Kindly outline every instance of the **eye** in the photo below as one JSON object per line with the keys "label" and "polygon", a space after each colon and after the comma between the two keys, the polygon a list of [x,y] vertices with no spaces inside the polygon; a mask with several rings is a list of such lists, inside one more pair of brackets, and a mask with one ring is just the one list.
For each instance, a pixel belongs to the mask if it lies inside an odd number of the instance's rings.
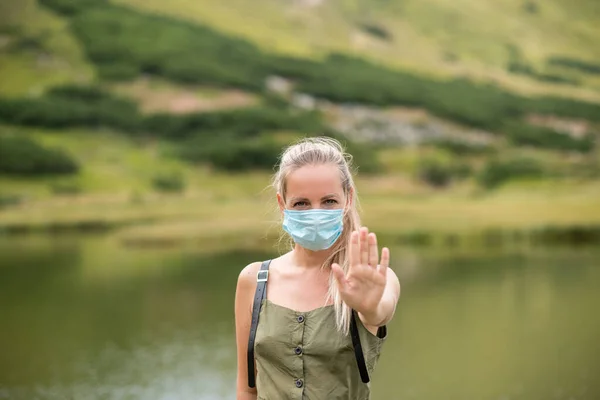
{"label": "eye", "polygon": [[302,207],[307,205],[307,202],[303,201],[298,201],[293,204],[293,207]]}
{"label": "eye", "polygon": [[323,202],[328,205],[333,205],[338,204],[337,200],[333,199],[328,199]]}

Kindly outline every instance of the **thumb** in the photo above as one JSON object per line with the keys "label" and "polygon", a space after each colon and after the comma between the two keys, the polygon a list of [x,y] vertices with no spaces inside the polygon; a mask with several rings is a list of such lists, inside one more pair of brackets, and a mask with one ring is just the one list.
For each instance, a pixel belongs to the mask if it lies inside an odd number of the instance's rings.
{"label": "thumb", "polygon": [[343,270],[337,263],[333,263],[331,267],[334,277],[336,280],[338,285],[338,289],[342,292],[346,291],[347,285],[347,284],[344,271]]}

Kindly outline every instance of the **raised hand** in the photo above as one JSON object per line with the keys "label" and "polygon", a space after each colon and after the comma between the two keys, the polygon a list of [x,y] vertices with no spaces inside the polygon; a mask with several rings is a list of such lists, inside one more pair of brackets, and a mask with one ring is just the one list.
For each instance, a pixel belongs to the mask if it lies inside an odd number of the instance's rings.
{"label": "raised hand", "polygon": [[348,306],[365,316],[377,316],[379,307],[386,285],[390,254],[387,248],[382,249],[381,259],[380,261],[376,235],[368,232],[368,228],[364,227],[357,231],[352,232],[349,247],[349,267],[346,274],[336,262],[331,266],[336,278],[342,299]]}

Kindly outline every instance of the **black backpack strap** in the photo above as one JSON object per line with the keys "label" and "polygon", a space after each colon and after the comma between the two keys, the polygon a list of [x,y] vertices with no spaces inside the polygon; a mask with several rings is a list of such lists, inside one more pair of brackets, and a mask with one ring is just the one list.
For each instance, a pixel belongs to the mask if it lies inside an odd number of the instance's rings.
{"label": "black backpack strap", "polygon": [[355,311],[351,309],[352,317],[350,323],[350,332],[355,354],[355,356],[357,363],[362,382],[367,384],[370,380],[364,357],[356,320],[357,316]]}
{"label": "black backpack strap", "polygon": [[248,374],[248,387],[255,388],[255,369],[254,348],[256,332],[258,325],[259,315],[262,302],[266,295],[266,288],[268,277],[268,271],[271,260],[268,260],[263,262],[257,276],[257,284],[253,304],[251,323],[247,352]]}
{"label": "black backpack strap", "polygon": [[[350,327],[350,332],[355,353],[355,356],[362,382],[365,383],[369,383],[370,380],[363,352],[359,334],[358,329],[356,318],[359,318],[354,310],[352,310],[352,315]],[[377,337],[384,338],[387,334],[387,326],[379,326],[377,333]]]}

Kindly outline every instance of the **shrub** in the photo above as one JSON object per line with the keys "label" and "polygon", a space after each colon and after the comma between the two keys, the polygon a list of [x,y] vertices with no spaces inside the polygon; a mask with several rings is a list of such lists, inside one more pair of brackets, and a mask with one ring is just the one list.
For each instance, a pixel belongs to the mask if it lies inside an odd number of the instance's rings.
{"label": "shrub", "polygon": [[440,116],[464,123],[468,125],[496,131],[501,124],[502,118],[515,118],[523,112],[520,106],[520,99],[514,95],[489,84],[476,84],[465,79],[456,79],[439,85],[430,92],[429,109]]}
{"label": "shrub", "polygon": [[282,130],[292,130],[307,133],[317,133],[324,125],[318,112],[294,112],[274,107],[259,106],[250,108],[183,115],[159,114],[148,117],[145,122],[146,130],[171,139],[179,139],[189,137],[193,134],[201,134],[213,136],[223,133],[232,134],[239,137],[250,137],[265,131]]}
{"label": "shrub", "polygon": [[540,242],[548,244],[557,244],[561,245],[568,244],[573,245],[596,244],[600,243],[600,226],[590,224],[588,225],[547,226],[541,227],[531,232],[531,237],[534,242]]}
{"label": "shrub", "polygon": [[[239,171],[247,169],[255,169],[272,170],[277,162],[284,145],[270,137],[265,135],[249,137],[240,137],[237,133],[227,132],[222,132],[217,136],[197,135],[188,139],[180,146],[178,156],[189,162],[206,163],[216,168],[233,171]],[[347,141],[336,132],[325,131],[321,134],[339,139],[353,157],[354,165],[360,173],[366,174],[380,171],[380,165],[374,148],[361,144],[357,144]]]}
{"label": "shrub", "polygon": [[352,160],[354,168],[361,174],[372,174],[382,172],[382,167],[377,155],[377,147],[366,143],[356,143],[349,140],[340,133],[330,129],[324,129],[320,134],[333,138],[339,141],[345,149],[346,152],[352,155]]}
{"label": "shrub", "polygon": [[177,140],[189,137],[195,134],[215,135],[224,132],[234,133],[240,137],[250,137],[266,131],[281,130],[291,130],[308,134],[316,134],[325,128],[321,113],[316,111],[298,111],[285,106],[282,101],[276,102],[272,99],[268,105],[247,108],[181,115],[169,114],[158,114],[142,117],[135,103],[127,99],[115,96],[96,87],[64,86],[50,90],[41,98],[0,99],[0,122],[16,125],[52,128],[82,127],[97,128],[107,127],[129,132],[146,131],[161,137]]}
{"label": "shrub", "polygon": [[21,196],[20,195],[3,193],[0,192],[0,209],[19,205],[24,202],[25,199]]}
{"label": "shrub", "polygon": [[419,77],[403,72],[390,70],[365,61],[334,54],[325,59],[324,64],[319,73],[314,73],[306,76],[298,82],[298,90],[336,102],[359,102],[380,105],[400,104],[427,108],[436,115],[470,125],[493,130],[500,126],[503,118],[515,117],[522,113],[518,97],[490,85],[479,85],[464,79],[441,81]]}
{"label": "shrub", "polygon": [[101,76],[115,79],[144,73],[163,76],[172,80],[187,83],[204,83],[232,87],[240,87],[252,90],[260,90],[266,73],[264,56],[259,49],[250,42],[225,35],[203,26],[162,16],[142,13],[127,8],[107,4],[102,7],[95,7],[74,16],[72,23],[73,31],[82,42],[89,58],[98,65]]}
{"label": "shrub", "polygon": [[378,105],[399,104],[422,106],[426,103],[426,95],[434,82],[408,74],[402,72],[389,70],[359,59],[337,54],[331,54],[317,68],[317,70],[302,77],[298,82],[299,91],[311,94],[336,102],[358,102]]}
{"label": "shrub", "polygon": [[600,104],[564,98],[545,96],[546,97],[532,98],[524,100],[523,106],[526,112],[530,113],[547,114],[562,117],[578,118],[593,121],[600,121]]}
{"label": "shrub", "polygon": [[72,195],[81,193],[83,190],[80,184],[76,182],[55,182],[50,184],[50,188],[53,194],[64,195]]}
{"label": "shrub", "polygon": [[462,162],[458,162],[452,166],[452,170],[453,174],[456,179],[464,179],[470,176],[473,172],[473,168],[467,163]]}
{"label": "shrub", "polygon": [[38,0],[40,4],[53,10],[59,13],[66,15],[73,15],[97,5],[103,5],[109,2],[106,0]]}
{"label": "shrub", "polygon": [[592,74],[600,74],[600,64],[590,62],[567,57],[555,56],[557,57],[551,57],[546,61],[547,65],[551,66],[567,68],[577,70],[581,72]]}
{"label": "shrub", "polygon": [[566,133],[561,133],[549,128],[529,125],[524,123],[511,122],[505,124],[504,132],[512,142],[517,145],[528,145],[536,147],[558,150],[568,151],[589,152],[594,148],[594,141],[592,137],[588,136],[581,139],[575,138]]}
{"label": "shrub", "polygon": [[509,72],[516,74],[525,75],[542,82],[549,82],[554,83],[575,85],[579,84],[579,81],[573,78],[546,72],[538,72],[530,65],[519,56],[515,56],[508,64],[507,68]]}
{"label": "shrub", "polygon": [[494,188],[512,179],[541,177],[544,173],[542,166],[536,160],[522,157],[505,160],[493,159],[488,161],[478,176],[478,182],[484,187],[489,189]]}
{"label": "shrub", "polygon": [[12,53],[31,52],[39,53],[45,50],[45,46],[42,40],[39,36],[18,36],[14,41],[10,42],[7,50]]}
{"label": "shrub", "polygon": [[98,68],[98,76],[102,79],[106,81],[126,81],[135,79],[139,74],[138,69],[134,66],[123,63],[117,64],[107,64],[103,65]]}
{"label": "shrub", "polygon": [[523,9],[528,13],[532,14],[536,14],[539,12],[539,8],[537,3],[533,1],[525,1],[523,5]]}
{"label": "shrub", "polygon": [[77,101],[98,103],[103,101],[108,102],[112,102],[117,100],[113,96],[97,87],[91,86],[66,85],[50,88],[46,95],[53,98],[60,98]]}
{"label": "shrub", "polygon": [[36,126],[50,128],[83,127],[97,128],[102,127],[110,127],[126,131],[134,131],[139,129],[140,123],[140,118],[137,107],[133,102],[102,91],[98,88],[90,87],[66,86],[52,89],[41,98],[0,99],[0,122],[16,125],[27,126]]}
{"label": "shrub", "polygon": [[188,161],[195,162],[207,163],[216,168],[232,171],[242,171],[250,169],[272,169],[278,159],[281,149],[280,145],[271,140],[263,138],[244,139],[224,141],[211,140],[207,141],[202,138],[195,138],[180,148],[179,156]]}
{"label": "shrub", "polygon": [[426,158],[419,161],[417,168],[417,175],[420,180],[434,187],[445,187],[454,181],[463,179],[471,175],[472,171],[471,167],[468,163],[459,162],[443,161],[431,158]]}
{"label": "shrub", "polygon": [[560,75],[553,74],[549,73],[536,73],[534,77],[538,80],[543,82],[547,82],[563,84],[576,85],[580,83],[577,79]]}
{"label": "shrub", "polygon": [[383,40],[391,41],[393,38],[390,32],[384,27],[378,24],[369,22],[365,22],[358,25],[358,27],[366,33],[376,37]]}
{"label": "shrub", "polygon": [[454,154],[459,155],[470,155],[487,154],[491,153],[496,150],[491,146],[484,144],[468,142],[468,141],[447,138],[445,139],[435,140],[430,142],[437,147],[448,151]]}
{"label": "shrub", "polygon": [[535,76],[535,70],[530,65],[523,61],[519,59],[514,59],[509,62],[507,66],[507,70],[512,73],[524,75]]}
{"label": "shrub", "polygon": [[419,179],[435,187],[444,187],[451,183],[453,176],[453,171],[448,165],[439,161],[432,159],[425,159],[419,163],[417,172]]}
{"label": "shrub", "polygon": [[288,78],[301,80],[312,77],[316,77],[322,73],[323,63],[307,59],[300,59],[291,57],[275,55],[269,55],[267,58],[263,61],[268,65],[267,69],[269,74],[280,75]]}
{"label": "shrub", "polygon": [[57,149],[45,147],[28,138],[8,136],[9,137],[0,137],[0,173],[19,175],[71,174],[78,172],[79,168],[78,163],[64,151]]}
{"label": "shrub", "polygon": [[185,180],[183,176],[180,172],[163,172],[158,174],[152,178],[152,186],[157,190],[163,192],[181,192],[185,189],[186,185]]}

